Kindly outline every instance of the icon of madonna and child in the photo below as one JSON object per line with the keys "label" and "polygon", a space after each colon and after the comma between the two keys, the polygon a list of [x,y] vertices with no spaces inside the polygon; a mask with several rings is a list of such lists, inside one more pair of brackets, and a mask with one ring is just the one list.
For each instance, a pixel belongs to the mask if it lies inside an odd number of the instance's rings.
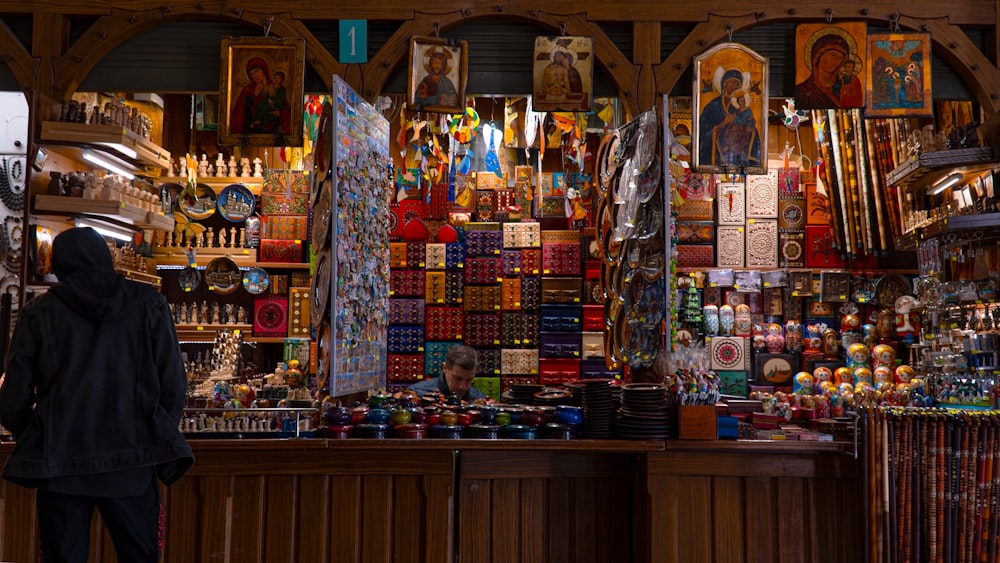
{"label": "icon of madonna and child", "polygon": [[288,77],[284,71],[276,70],[272,73],[266,60],[261,57],[251,57],[246,64],[246,75],[249,81],[239,92],[231,108],[230,132],[234,134],[262,134],[287,135],[291,133],[291,106],[289,102],[285,82]]}
{"label": "icon of madonna and child", "polygon": [[763,95],[760,82],[753,82],[750,72],[718,65],[711,77],[711,81],[701,80],[701,94],[713,93],[717,94],[701,107],[698,122],[698,169],[724,171],[728,169],[737,168],[748,171],[765,169],[762,159],[762,138],[758,116],[754,112],[764,105],[760,101]]}

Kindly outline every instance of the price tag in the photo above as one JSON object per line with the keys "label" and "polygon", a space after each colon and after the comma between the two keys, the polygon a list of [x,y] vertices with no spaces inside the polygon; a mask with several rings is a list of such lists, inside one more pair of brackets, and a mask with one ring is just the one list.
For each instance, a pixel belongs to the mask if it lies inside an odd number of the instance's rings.
{"label": "price tag", "polygon": [[426,349],[422,346],[420,346],[417,348],[418,352],[424,352],[425,350]]}

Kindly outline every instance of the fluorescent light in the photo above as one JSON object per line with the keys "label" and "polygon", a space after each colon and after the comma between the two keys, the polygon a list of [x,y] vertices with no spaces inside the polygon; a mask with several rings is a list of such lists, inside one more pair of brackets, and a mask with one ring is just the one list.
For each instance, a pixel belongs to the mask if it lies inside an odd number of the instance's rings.
{"label": "fluorescent light", "polygon": [[100,144],[108,147],[130,158],[134,159],[138,157],[138,152],[131,148],[127,146],[120,143],[102,142]]}
{"label": "fluorescent light", "polygon": [[134,179],[135,175],[132,173],[117,165],[112,163],[104,158],[95,154],[91,151],[85,150],[82,155],[84,159],[101,168],[103,168],[123,176],[130,180]]}
{"label": "fluorescent light", "polygon": [[960,173],[954,173],[949,176],[932,187],[929,193],[932,196],[938,195],[956,184],[963,179],[963,175]]}
{"label": "fluorescent light", "polygon": [[75,222],[75,227],[88,227],[92,228],[99,233],[104,236],[113,238],[127,242],[132,242],[135,233],[125,228],[110,224],[78,217]]}

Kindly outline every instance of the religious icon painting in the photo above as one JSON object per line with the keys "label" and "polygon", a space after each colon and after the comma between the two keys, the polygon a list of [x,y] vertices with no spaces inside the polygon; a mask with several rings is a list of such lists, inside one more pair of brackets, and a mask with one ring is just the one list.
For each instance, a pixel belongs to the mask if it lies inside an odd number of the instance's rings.
{"label": "religious icon painting", "polygon": [[411,109],[430,112],[455,114],[465,112],[465,92],[467,77],[468,46],[466,41],[426,36],[413,36],[410,41],[408,76],[407,102]]}
{"label": "religious icon painting", "polygon": [[[669,111],[669,127],[673,137],[674,141],[690,153],[691,149],[692,135],[692,98],[684,96],[676,96],[669,99],[670,106]],[[677,156],[681,160],[690,162],[690,154]]]}
{"label": "religious icon painting", "polygon": [[282,146],[302,146],[303,140],[304,59],[305,39],[296,38],[253,37],[223,37],[221,44],[221,62],[218,132],[219,145]]}
{"label": "religious icon painting", "polygon": [[722,43],[695,57],[694,78],[694,131],[691,149],[695,171],[703,173],[729,173],[762,174],[766,172],[768,85],[768,59],[738,43]]}
{"label": "religious icon painting", "polygon": [[534,111],[587,111],[591,110],[593,75],[593,38],[585,36],[565,36],[551,37],[541,36],[535,38],[533,65],[533,89],[532,102]]}
{"label": "religious icon painting", "polygon": [[796,47],[795,68],[795,103],[797,109],[833,109],[862,107],[865,103],[865,85],[867,76],[864,67],[867,61],[866,24],[862,22],[844,22],[840,23],[801,24],[796,27],[795,43]]}
{"label": "religious icon painting", "polygon": [[873,33],[868,35],[868,73],[866,117],[932,117],[930,37],[930,33]]}

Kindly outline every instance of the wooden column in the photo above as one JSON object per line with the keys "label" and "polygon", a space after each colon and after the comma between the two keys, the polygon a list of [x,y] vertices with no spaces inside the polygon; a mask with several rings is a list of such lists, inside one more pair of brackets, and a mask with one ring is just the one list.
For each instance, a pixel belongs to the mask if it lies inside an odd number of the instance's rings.
{"label": "wooden column", "polygon": [[639,66],[638,83],[636,87],[636,98],[639,111],[644,111],[656,106],[657,86],[653,66],[660,63],[661,38],[660,33],[661,26],[660,22],[650,21],[633,22],[633,62]]}

